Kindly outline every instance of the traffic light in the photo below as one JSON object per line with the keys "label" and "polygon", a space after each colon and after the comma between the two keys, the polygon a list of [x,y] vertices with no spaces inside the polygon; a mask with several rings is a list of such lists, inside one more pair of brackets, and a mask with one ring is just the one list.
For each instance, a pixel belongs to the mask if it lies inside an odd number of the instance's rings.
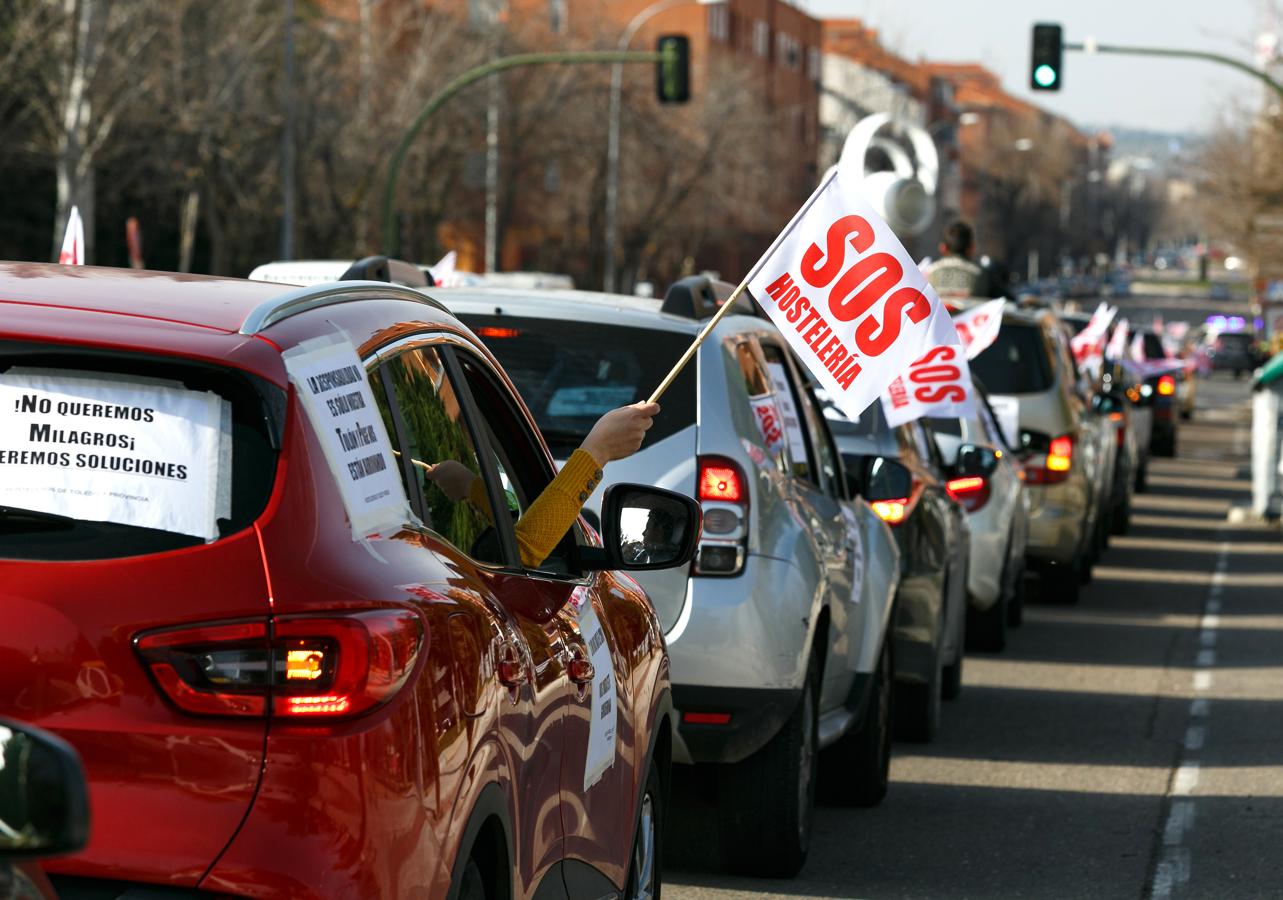
{"label": "traffic light", "polygon": [[1031,61],[1031,89],[1043,91],[1057,91],[1061,88],[1063,47],[1061,25],[1041,23],[1033,25]]}
{"label": "traffic light", "polygon": [[658,38],[656,49],[660,57],[656,64],[658,100],[662,103],[687,103],[690,98],[690,55],[688,38],[683,35],[665,35]]}

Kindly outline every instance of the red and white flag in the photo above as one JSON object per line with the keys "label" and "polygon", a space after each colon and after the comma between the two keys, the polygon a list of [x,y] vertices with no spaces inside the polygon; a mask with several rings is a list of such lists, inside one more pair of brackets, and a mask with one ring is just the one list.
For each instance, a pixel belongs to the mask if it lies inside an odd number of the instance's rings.
{"label": "red and white flag", "polygon": [[1000,330],[1006,298],[1000,298],[976,306],[954,315],[953,321],[962,345],[965,349],[967,359],[973,359],[995,342]]}
{"label": "red and white flag", "polygon": [[888,386],[933,347],[957,344],[958,338],[947,310],[896,236],[863,197],[854,172],[845,178],[837,167],[831,171],[746,279],[751,292],[841,412],[855,420]]}
{"label": "red and white flag", "polygon": [[883,412],[889,427],[895,427],[921,417],[956,418],[970,418],[975,412],[975,392],[970,374],[967,354],[960,344],[937,345],[910,365],[908,372],[891,383],[881,399]]}
{"label": "red and white flag", "polygon": [[1129,321],[1124,317],[1117,324],[1105,352],[1109,359],[1116,362],[1124,360],[1127,354],[1129,331]]}
{"label": "red and white flag", "polygon": [[1101,368],[1109,326],[1117,313],[1117,309],[1101,301],[1085,328],[1071,339],[1071,349],[1080,368],[1097,371]]}
{"label": "red and white flag", "polygon": [[69,214],[68,220],[59,257],[59,263],[65,265],[83,265],[85,261],[84,238],[83,224],[77,207],[73,205]]}

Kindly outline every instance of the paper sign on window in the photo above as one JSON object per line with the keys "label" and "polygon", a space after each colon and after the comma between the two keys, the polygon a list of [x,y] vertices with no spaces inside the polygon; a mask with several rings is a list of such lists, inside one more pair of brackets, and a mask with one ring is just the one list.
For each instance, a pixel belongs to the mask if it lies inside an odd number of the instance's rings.
{"label": "paper sign on window", "polygon": [[295,387],[300,404],[311,423],[337,485],[351,524],[353,541],[378,532],[397,529],[409,519],[408,501],[392,448],[360,358],[350,342],[330,338],[306,342],[284,354],[287,371]]}
{"label": "paper sign on window", "polygon": [[86,521],[97,521],[162,530],[212,540],[218,536],[217,518],[230,516],[231,443],[230,434],[230,404],[215,393],[186,390],[173,382],[67,370],[13,369],[0,376],[0,504],[35,510]]}

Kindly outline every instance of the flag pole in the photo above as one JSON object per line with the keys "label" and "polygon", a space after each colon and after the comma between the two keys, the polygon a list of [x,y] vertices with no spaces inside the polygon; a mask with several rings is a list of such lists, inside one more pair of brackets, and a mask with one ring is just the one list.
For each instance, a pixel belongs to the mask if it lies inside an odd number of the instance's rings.
{"label": "flag pole", "polygon": [[655,403],[670,386],[723,316],[729,312],[734,303],[747,289],[749,282],[756,276],[758,271],[773,254],[782,242],[789,237],[801,220],[823,192],[836,177],[837,167],[833,166],[807,200],[773,242],[712,318],[701,331],[693,343],[686,351],[652,394],[647,402]]}

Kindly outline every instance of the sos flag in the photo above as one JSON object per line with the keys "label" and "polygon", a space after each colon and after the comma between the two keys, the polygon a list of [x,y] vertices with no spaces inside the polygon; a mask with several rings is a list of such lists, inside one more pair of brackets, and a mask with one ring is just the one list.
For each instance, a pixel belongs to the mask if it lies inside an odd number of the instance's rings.
{"label": "sos flag", "polygon": [[893,428],[912,420],[926,416],[945,418],[968,418],[975,414],[974,388],[971,380],[967,355],[961,345],[937,345],[909,366],[908,373],[893,380],[882,396],[882,409],[888,425]]}
{"label": "sos flag", "polygon": [[748,288],[839,409],[854,421],[889,385],[932,347],[957,344],[958,338],[947,310],[888,226],[861,195],[856,177],[832,170],[775,243],[759,261],[746,281]]}
{"label": "sos flag", "polygon": [[999,298],[976,306],[953,316],[953,322],[968,360],[975,358],[995,342],[1001,327],[1006,298]]}
{"label": "sos flag", "polygon": [[1079,367],[1098,374],[1101,369],[1108,329],[1118,310],[1101,301],[1084,329],[1071,339],[1071,348]]}

